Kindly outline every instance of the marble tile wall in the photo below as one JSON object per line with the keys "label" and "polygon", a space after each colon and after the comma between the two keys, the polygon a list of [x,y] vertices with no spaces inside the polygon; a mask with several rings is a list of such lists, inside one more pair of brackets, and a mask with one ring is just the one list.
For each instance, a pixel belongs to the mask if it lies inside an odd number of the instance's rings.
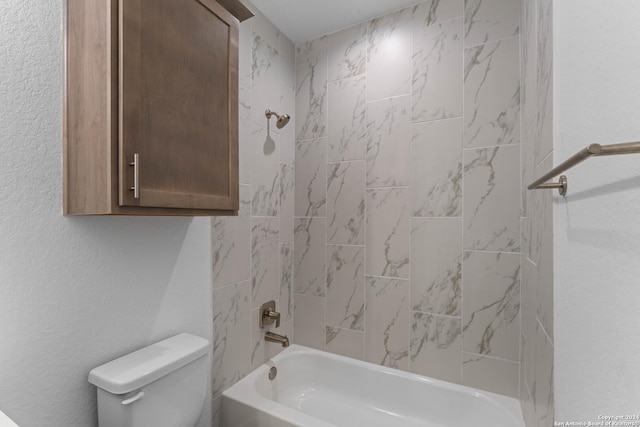
{"label": "marble tile wall", "polygon": [[[363,24],[296,45],[295,115],[296,119],[294,241],[295,343],[517,397],[520,393],[521,349],[521,305],[521,262],[529,237],[522,238],[523,202],[521,160],[525,125],[521,125],[521,108],[532,116],[521,95],[520,48],[520,0],[429,0]],[[548,294],[542,303],[528,301],[527,309],[540,311],[549,320]],[[548,126],[535,126],[535,134],[548,134]],[[551,74],[547,66],[535,80]]]}
{"label": "marble tile wall", "polygon": [[[294,336],[296,343],[520,398],[527,425],[551,425],[553,418],[553,315],[551,193],[524,191],[524,185],[552,165],[551,0],[428,0],[384,17],[295,46],[260,14],[240,26],[240,161],[241,207],[239,217],[213,219],[214,335],[213,378],[214,408],[220,408],[220,393],[281,349],[265,342],[257,325],[259,303],[275,298],[284,320],[279,332]],[[293,115],[290,124],[280,131],[263,116],[265,107]]]}
{"label": "marble tile wall", "polygon": [[[538,426],[552,426],[554,419],[553,367],[554,353],[553,312],[553,267],[552,196],[557,193],[549,191],[526,191],[523,184],[522,231],[522,246],[521,263],[522,269],[521,308],[522,313],[521,328],[520,400],[527,427]],[[552,0],[521,0],[521,53],[522,109],[521,132],[522,148],[521,170],[524,185],[553,168],[552,135],[552,44],[553,40],[552,25]]]}
{"label": "marble tile wall", "polygon": [[[263,340],[264,331],[258,327],[258,306],[269,300],[275,300],[283,321],[278,332],[292,337],[294,304],[293,293],[295,205],[294,197],[296,173],[295,116],[295,46],[258,12],[255,17],[240,24],[239,80],[240,122],[239,132],[240,154],[240,209],[238,217],[217,217],[212,219],[213,317],[213,358],[212,381],[214,417],[213,426],[220,426],[221,393],[279,351],[283,348]],[[269,123],[264,113],[266,108],[293,116],[290,122],[284,129],[277,129],[273,118]],[[318,212],[326,203],[318,201],[309,212]],[[324,275],[316,279],[324,287]],[[314,192],[307,200],[316,201]],[[324,258],[324,247],[320,254]]]}

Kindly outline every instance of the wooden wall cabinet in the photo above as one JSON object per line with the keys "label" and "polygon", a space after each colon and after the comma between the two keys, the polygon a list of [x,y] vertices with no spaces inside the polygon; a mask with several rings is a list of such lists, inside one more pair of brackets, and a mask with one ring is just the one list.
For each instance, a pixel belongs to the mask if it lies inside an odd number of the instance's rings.
{"label": "wooden wall cabinet", "polygon": [[253,15],[237,0],[68,0],[67,17],[64,151],[64,214],[76,215],[235,215],[239,207],[238,159],[238,22]]}

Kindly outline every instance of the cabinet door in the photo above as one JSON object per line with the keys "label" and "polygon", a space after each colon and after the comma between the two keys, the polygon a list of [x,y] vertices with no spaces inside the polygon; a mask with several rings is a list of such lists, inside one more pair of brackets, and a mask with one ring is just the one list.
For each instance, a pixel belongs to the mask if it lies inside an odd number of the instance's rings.
{"label": "cabinet door", "polygon": [[[137,206],[170,208],[238,210],[238,138],[237,61],[238,25],[236,19],[213,0],[119,0],[119,202],[121,206]],[[137,165],[131,165],[134,156],[138,158]],[[132,191],[136,180],[139,192]]]}

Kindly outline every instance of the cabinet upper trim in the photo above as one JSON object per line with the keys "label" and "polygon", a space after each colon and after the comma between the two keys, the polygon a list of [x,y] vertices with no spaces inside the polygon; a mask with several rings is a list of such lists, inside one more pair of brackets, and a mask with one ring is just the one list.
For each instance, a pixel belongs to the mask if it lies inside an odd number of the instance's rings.
{"label": "cabinet upper trim", "polygon": [[222,6],[241,22],[254,16],[254,14],[239,0],[217,0],[220,5]]}

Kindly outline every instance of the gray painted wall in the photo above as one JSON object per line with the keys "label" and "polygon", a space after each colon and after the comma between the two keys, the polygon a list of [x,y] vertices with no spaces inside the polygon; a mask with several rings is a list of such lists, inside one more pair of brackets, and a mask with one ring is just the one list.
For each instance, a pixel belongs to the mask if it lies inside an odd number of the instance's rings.
{"label": "gray painted wall", "polygon": [[[640,415],[640,309],[640,262],[640,181],[638,177],[638,155],[591,159],[569,171],[569,195],[553,204],[554,234],[555,373],[556,421],[598,421],[598,415]],[[554,1],[554,78],[557,83],[554,92],[556,123],[554,142],[555,161],[560,162],[591,143],[608,144],[640,140],[640,55],[640,41],[637,24],[640,19],[640,5],[635,0],[621,0],[608,3],[606,8],[594,0]]]}
{"label": "gray painted wall", "polygon": [[[210,338],[212,334],[210,220],[206,218],[99,218],[62,216],[62,161],[63,1],[38,0],[29,2],[4,1],[0,22],[0,134],[2,139],[0,151],[0,372],[0,408],[22,427],[81,427],[97,425],[95,388],[87,383],[88,372],[91,368],[150,343],[183,331]],[[210,399],[208,399],[200,426],[210,426]]]}

